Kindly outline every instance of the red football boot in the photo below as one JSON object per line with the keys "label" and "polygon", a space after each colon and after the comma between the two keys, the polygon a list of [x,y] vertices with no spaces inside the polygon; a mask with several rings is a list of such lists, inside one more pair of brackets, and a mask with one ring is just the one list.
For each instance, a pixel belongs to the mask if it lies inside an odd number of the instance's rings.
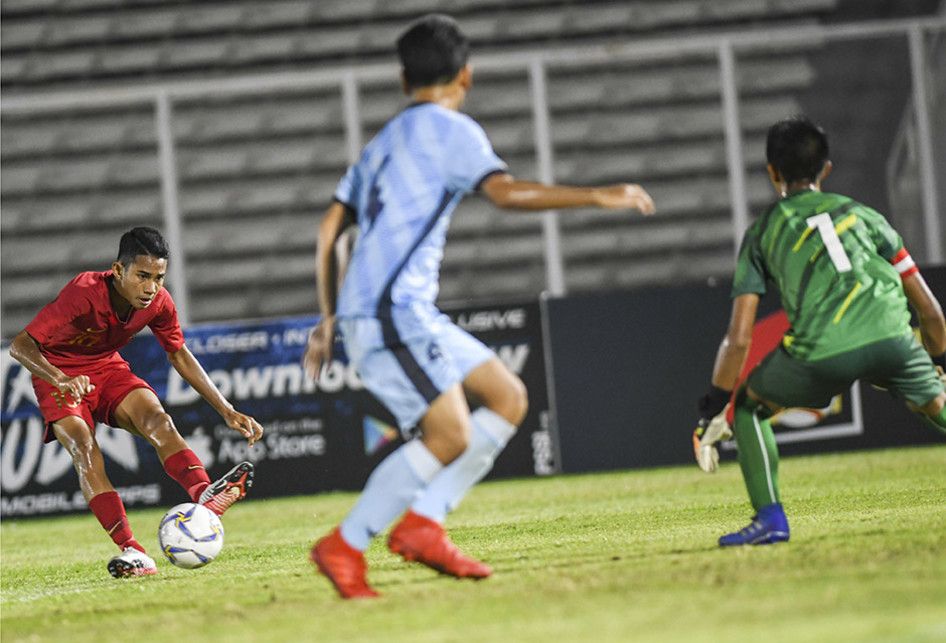
{"label": "red football boot", "polygon": [[459,578],[469,578],[480,579],[489,577],[493,571],[488,565],[464,555],[449,538],[441,525],[435,521],[410,511],[406,515],[391,532],[388,539],[388,546],[391,551],[401,556],[406,560],[419,562],[439,572]]}
{"label": "red football boot", "polygon": [[332,583],[341,596],[346,599],[357,598],[372,598],[380,595],[367,584],[366,575],[366,564],[363,553],[352,547],[342,538],[339,528],[335,528],[330,534],[316,542],[310,551],[310,559],[317,567]]}
{"label": "red football boot", "polygon": [[240,463],[234,467],[222,477],[208,486],[201,494],[197,502],[209,509],[219,516],[223,515],[235,502],[244,498],[248,489],[252,487],[254,475],[254,465],[250,462],[246,461]]}

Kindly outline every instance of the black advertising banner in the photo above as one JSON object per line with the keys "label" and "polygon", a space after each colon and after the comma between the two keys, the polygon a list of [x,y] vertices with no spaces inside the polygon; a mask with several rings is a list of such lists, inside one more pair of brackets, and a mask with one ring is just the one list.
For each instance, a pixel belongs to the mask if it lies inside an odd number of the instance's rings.
{"label": "black advertising banner", "polygon": [[693,458],[690,436],[696,420],[696,398],[706,390],[716,350],[726,328],[729,311],[728,288],[657,288],[634,291],[587,294],[546,300],[548,333],[546,340],[551,348],[552,391],[561,456],[561,470],[568,473],[677,464]]}
{"label": "black advertising banner", "polygon": [[[374,466],[402,440],[391,415],[364,388],[339,343],[335,356],[316,381],[308,378],[301,367],[301,357],[315,316],[250,323],[199,326],[185,331],[187,344],[220,389],[236,408],[257,418],[267,430],[264,439],[251,448],[174,371],[156,340],[140,335],[121,352],[136,373],[153,386],[186,441],[216,478],[241,460],[252,460],[258,468],[252,495],[259,498],[340,489],[358,490]],[[2,448],[0,452],[0,511],[3,517],[56,514],[86,509],[69,456],[58,443],[42,444],[43,424],[37,410],[29,373],[9,357],[5,344],[0,355],[2,374]],[[520,431],[497,461],[493,476],[520,476],[553,472],[548,432],[544,430],[548,406],[538,303],[446,310],[456,322],[493,348],[504,362],[522,378],[530,392],[531,409]],[[149,444],[120,429],[99,425],[95,431],[111,478],[128,506],[170,505],[186,500],[182,490],[168,478]]]}
{"label": "black advertising banner", "polygon": [[[707,390],[718,345],[728,326],[731,305],[728,285],[693,285],[622,292],[598,293],[544,301],[551,358],[546,365],[552,372],[552,388],[562,472],[576,472],[693,463],[691,436],[697,417],[696,399]],[[774,428],[780,451],[785,455],[898,446],[943,443],[942,437],[887,394],[860,381],[822,409],[790,409],[775,419]],[[754,341],[776,346],[786,328],[776,309],[777,298],[765,297],[767,306],[754,333]],[[946,302],[946,267],[923,268],[922,273],[939,302]],[[724,457],[735,458],[731,444]]]}
{"label": "black advertising banner", "polygon": [[457,325],[478,338],[495,351],[504,364],[521,378],[527,389],[529,398],[529,410],[517,433],[497,459],[491,477],[504,477],[534,475],[548,475],[559,471],[553,455],[555,451],[549,426],[549,400],[540,308],[537,302],[499,306],[449,309],[444,310]]}

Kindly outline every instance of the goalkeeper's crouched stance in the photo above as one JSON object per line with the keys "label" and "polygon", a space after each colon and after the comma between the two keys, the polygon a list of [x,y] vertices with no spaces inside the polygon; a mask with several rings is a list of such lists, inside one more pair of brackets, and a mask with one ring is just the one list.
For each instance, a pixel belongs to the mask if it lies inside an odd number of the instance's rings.
{"label": "goalkeeper's crouched stance", "polygon": [[[916,373],[915,377],[896,390],[890,379],[884,382],[896,397],[903,397],[909,406],[934,428],[946,435],[946,395],[942,392],[946,383],[944,372],[946,354],[939,356],[935,368],[930,359],[911,335],[885,340],[816,364],[801,364],[797,366],[817,372],[826,368],[841,374],[840,368],[846,363],[852,367],[846,376],[851,378],[848,385],[828,395],[811,389],[813,397],[797,398],[792,403],[778,404],[761,400],[753,387],[780,380],[785,384],[790,377],[781,366],[793,358],[778,348],[753,372],[748,385],[742,385],[736,393],[733,405],[733,428],[727,422],[725,406],[730,393],[714,386],[701,400],[700,406],[708,412],[720,410],[710,418],[701,417],[693,437],[695,454],[699,465],[705,472],[716,472],[718,461],[717,443],[735,437],[738,448],[738,458],[751,503],[756,513],[750,525],[737,532],[722,536],[719,541],[720,546],[775,543],[789,540],[789,528],[781,503],[778,474],[778,450],[769,419],[776,411],[788,406],[805,407],[822,407],[824,399],[844,390],[856,379],[857,367],[866,360],[876,362],[887,357],[892,373]],[[924,399],[929,400],[926,404],[918,403]]]}
{"label": "goalkeeper's crouched stance", "polygon": [[[709,392],[699,401],[700,419],[693,436],[696,459],[703,471],[714,472],[718,463],[717,443],[735,436],[741,470],[755,514],[749,526],[719,538],[720,546],[775,543],[789,540],[789,526],[781,504],[778,475],[778,449],[768,418],[785,407],[821,408],[860,379],[886,389],[946,436],[946,318],[897,234],[879,213],[847,197],[820,192],[821,182],[831,170],[825,133],[802,116],[778,122],[769,130],[766,151],[770,178],[781,198],[748,229],[742,243],[733,282],[733,306],[729,329],[718,350]],[[776,283],[791,326],[779,346],[760,363],[732,396],[748,353],[759,302],[770,281]],[[908,302],[915,309],[919,322],[920,342],[911,329]],[[733,430],[726,421],[725,408],[733,400]]]}

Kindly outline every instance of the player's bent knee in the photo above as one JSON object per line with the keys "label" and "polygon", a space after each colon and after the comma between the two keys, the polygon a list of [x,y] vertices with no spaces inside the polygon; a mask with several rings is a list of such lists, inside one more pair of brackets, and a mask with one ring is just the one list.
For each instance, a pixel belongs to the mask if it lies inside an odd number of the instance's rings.
{"label": "player's bent knee", "polygon": [[84,485],[90,476],[94,476],[102,463],[102,456],[91,432],[83,435],[75,436],[69,436],[68,440],[59,439],[72,459],[73,466],[80,480],[80,486]]}
{"label": "player's bent knee", "polygon": [[507,384],[502,387],[501,391],[485,401],[485,405],[492,411],[505,419],[516,428],[521,423],[527,414],[529,405],[527,389],[519,377],[512,376]]}
{"label": "player's bent knee", "polygon": [[179,439],[180,437],[170,415],[164,412],[159,412],[148,415],[142,423],[140,429],[143,435],[152,443],[161,443],[171,439]]}
{"label": "player's bent knee", "polygon": [[146,425],[153,430],[158,431],[176,431],[173,420],[170,415],[164,412],[161,412],[150,415],[146,421]]}
{"label": "player's bent knee", "polygon": [[81,459],[86,459],[93,453],[96,448],[95,440],[91,430],[87,429],[83,424],[81,429],[77,423],[71,424],[64,422],[55,422],[53,426],[54,433],[57,439],[62,445],[66,451],[74,460]]}
{"label": "player's bent knee", "polygon": [[521,424],[529,410],[529,391],[523,381],[517,377],[515,387],[516,409],[516,417],[512,418],[507,418],[517,427]]}
{"label": "player's bent knee", "polygon": [[524,420],[529,408],[528,391],[525,385],[520,378],[515,377],[511,387],[510,398],[510,407],[508,410],[508,414],[504,416],[510,423],[516,427]]}
{"label": "player's bent knee", "polygon": [[468,448],[470,432],[469,426],[461,422],[438,425],[434,430],[425,430],[424,442],[433,453],[445,464],[449,463],[461,455]]}
{"label": "player's bent knee", "polygon": [[456,431],[450,432],[442,436],[447,452],[455,457],[459,457],[469,446],[469,430],[458,427]]}
{"label": "player's bent knee", "polygon": [[84,462],[88,461],[97,448],[95,441],[92,435],[88,435],[74,438],[66,445],[67,451],[75,462]]}
{"label": "player's bent knee", "polygon": [[448,465],[462,455],[468,446],[468,440],[465,438],[458,439],[441,435],[441,436],[426,438],[424,442],[427,447],[443,465]]}

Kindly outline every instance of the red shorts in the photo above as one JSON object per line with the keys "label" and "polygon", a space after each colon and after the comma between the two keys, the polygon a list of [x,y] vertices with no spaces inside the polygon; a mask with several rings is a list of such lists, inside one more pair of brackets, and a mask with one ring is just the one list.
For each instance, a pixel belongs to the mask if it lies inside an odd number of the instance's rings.
{"label": "red shorts", "polygon": [[126,361],[113,361],[98,370],[92,370],[87,367],[71,368],[62,368],[63,372],[71,376],[84,375],[88,376],[95,388],[76,405],[71,397],[64,399],[58,389],[50,384],[36,377],[32,379],[40,410],[46,424],[44,435],[44,444],[56,440],[51,423],[68,416],[75,416],[83,419],[94,432],[96,422],[117,426],[113,413],[126,396],[135,389],[144,388],[153,391],[152,387],[132,372]]}

